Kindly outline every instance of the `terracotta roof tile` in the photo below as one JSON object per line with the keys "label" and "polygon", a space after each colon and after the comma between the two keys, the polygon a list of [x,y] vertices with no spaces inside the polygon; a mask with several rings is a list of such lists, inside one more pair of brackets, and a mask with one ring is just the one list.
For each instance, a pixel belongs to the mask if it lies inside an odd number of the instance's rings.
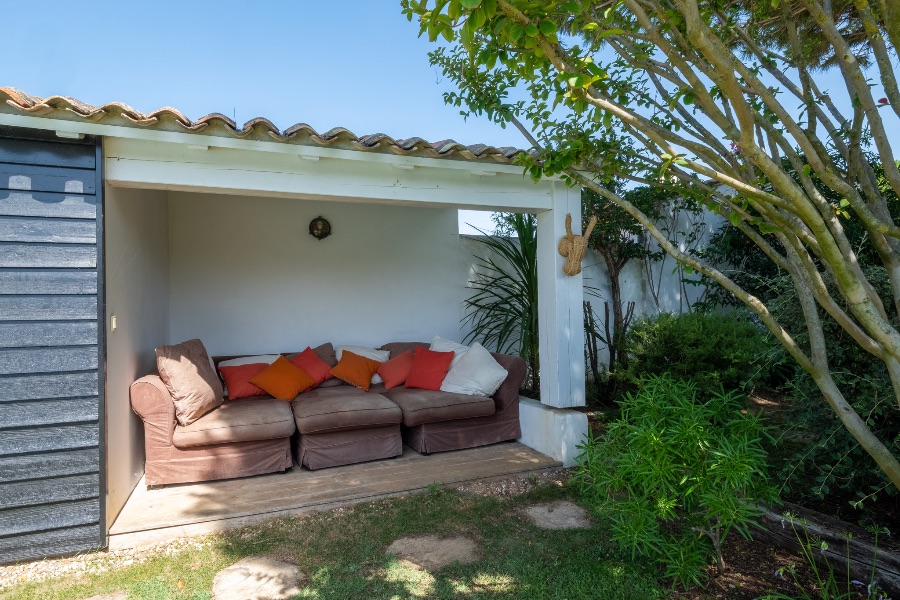
{"label": "terracotta roof tile", "polygon": [[29,95],[13,87],[0,87],[0,113],[29,115],[73,121],[81,121],[119,126],[273,142],[413,156],[510,164],[522,150],[511,147],[499,148],[482,144],[466,146],[451,139],[431,143],[417,137],[396,140],[382,133],[359,136],[341,126],[321,134],[307,123],[298,123],[282,131],[266,118],[257,117],[240,126],[227,116],[219,113],[211,113],[193,121],[176,109],[167,106],[146,114],[122,103],[114,102],[96,107],[72,98],[57,96],[43,98]]}

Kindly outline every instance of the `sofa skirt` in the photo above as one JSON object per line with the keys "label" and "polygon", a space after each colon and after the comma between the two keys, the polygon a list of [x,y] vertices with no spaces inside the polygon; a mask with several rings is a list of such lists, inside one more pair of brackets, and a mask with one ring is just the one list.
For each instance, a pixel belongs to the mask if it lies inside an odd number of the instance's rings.
{"label": "sofa skirt", "polygon": [[395,457],[402,454],[402,442],[400,424],[381,427],[311,434],[297,434],[296,457],[297,463],[311,470]]}
{"label": "sofa skirt", "polygon": [[409,427],[403,426],[403,441],[419,453],[431,453],[471,448],[518,439],[521,435],[519,418],[518,401],[503,410],[489,416],[430,423]]}
{"label": "sofa skirt", "polygon": [[145,482],[148,486],[228,479],[284,471],[292,467],[290,440],[289,436],[278,439],[219,444],[181,449],[171,446],[163,448],[147,448],[147,458],[145,468]]}

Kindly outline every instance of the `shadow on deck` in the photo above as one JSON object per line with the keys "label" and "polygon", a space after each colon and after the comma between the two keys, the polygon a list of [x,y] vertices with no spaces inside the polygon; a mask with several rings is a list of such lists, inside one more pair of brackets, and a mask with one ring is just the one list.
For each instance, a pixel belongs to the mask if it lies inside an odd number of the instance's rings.
{"label": "shadow on deck", "polygon": [[406,494],[422,490],[436,482],[446,485],[527,473],[560,466],[559,462],[518,443],[503,443],[490,446],[423,456],[408,448],[398,458],[312,471],[302,470],[296,466],[289,472],[220,481],[178,485],[148,490],[142,479],[110,529],[109,548],[114,549],[150,545],[185,536],[206,534],[243,526],[272,518],[328,509],[361,501]]}

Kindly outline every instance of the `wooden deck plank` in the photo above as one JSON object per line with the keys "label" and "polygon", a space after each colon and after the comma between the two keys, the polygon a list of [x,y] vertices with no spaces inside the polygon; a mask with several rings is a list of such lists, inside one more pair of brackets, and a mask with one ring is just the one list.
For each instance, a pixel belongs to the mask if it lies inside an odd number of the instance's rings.
{"label": "wooden deck plank", "polygon": [[110,547],[119,548],[158,542],[183,535],[192,535],[236,527],[273,517],[319,510],[365,500],[400,495],[424,489],[437,481],[446,485],[513,474],[526,473],[559,466],[559,462],[517,443],[511,443],[423,456],[407,448],[399,458],[314,471],[302,470],[296,467],[291,472],[231,480],[172,486],[149,490],[141,482],[110,529]]}

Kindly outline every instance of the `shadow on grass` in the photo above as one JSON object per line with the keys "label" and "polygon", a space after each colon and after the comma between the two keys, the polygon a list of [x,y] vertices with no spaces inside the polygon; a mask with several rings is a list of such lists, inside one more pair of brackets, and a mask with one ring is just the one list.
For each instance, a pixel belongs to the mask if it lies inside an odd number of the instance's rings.
{"label": "shadow on grass", "polygon": [[[656,569],[632,560],[611,542],[602,522],[587,529],[563,531],[541,531],[524,516],[523,507],[540,502],[574,498],[568,488],[544,487],[519,497],[499,498],[434,488],[419,495],[364,503],[352,507],[275,520],[213,536],[204,544],[104,573],[30,584],[14,595],[0,594],[0,598],[47,600],[51,598],[80,599],[121,589],[128,590],[129,598],[153,599],[209,599],[215,573],[247,556],[266,556],[296,565],[307,577],[299,598],[370,600],[385,598],[447,598],[638,599],[665,598],[658,584]],[[385,552],[397,538],[426,535],[442,538],[465,536],[476,542],[479,560],[470,564],[454,563],[432,574]]]}

